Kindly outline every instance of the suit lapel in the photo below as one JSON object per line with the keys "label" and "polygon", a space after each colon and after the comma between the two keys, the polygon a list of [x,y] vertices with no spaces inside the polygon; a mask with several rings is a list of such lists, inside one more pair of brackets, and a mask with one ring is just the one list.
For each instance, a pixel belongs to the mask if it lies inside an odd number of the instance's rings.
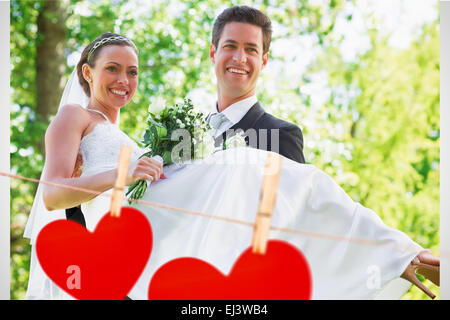
{"label": "suit lapel", "polygon": [[253,105],[240,121],[231,127],[230,129],[241,129],[245,132],[247,130],[251,128],[257,129],[255,125],[259,119],[265,112],[258,102]]}
{"label": "suit lapel", "polygon": [[[232,137],[237,129],[242,129],[244,132],[251,128],[258,129],[255,125],[259,119],[263,116],[265,112],[263,108],[260,105],[257,101],[249,110],[240,121],[232,126],[229,130],[233,130],[233,132],[228,138]],[[223,145],[227,137],[225,132],[219,136],[215,139],[215,143],[216,147]]]}

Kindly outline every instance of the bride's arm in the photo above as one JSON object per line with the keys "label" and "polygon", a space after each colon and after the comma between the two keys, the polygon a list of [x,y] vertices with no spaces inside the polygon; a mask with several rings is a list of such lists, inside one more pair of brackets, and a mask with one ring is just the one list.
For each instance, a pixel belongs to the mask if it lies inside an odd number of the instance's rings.
{"label": "bride's arm", "polygon": [[[99,192],[103,192],[113,187],[116,177],[116,169],[109,170],[90,176],[75,178],[71,177],[74,169],[82,136],[90,121],[89,115],[79,106],[68,105],[61,110],[54,119],[47,130],[45,138],[46,154],[46,173],[43,179],[50,182],[76,187],[88,189]],[[53,210],[74,207],[95,197],[96,194],[48,185],[45,184],[43,188],[43,200],[45,205],[48,210]],[[158,180],[162,172],[162,167],[158,162],[147,158],[143,158],[131,164],[127,179],[127,184],[130,184],[139,179]]]}
{"label": "bride's arm", "polygon": [[[88,126],[90,121],[89,117],[81,107],[73,105],[67,105],[59,112],[50,124],[46,132],[45,138],[46,160],[46,173],[43,179],[47,181],[70,186],[90,189],[101,192],[109,189],[115,178],[114,171],[110,170],[91,177],[75,178],[71,178],[77,157],[81,139],[84,131]],[[43,198],[46,209],[51,210],[73,207],[96,196],[95,195],[70,189],[47,185],[43,186]]]}

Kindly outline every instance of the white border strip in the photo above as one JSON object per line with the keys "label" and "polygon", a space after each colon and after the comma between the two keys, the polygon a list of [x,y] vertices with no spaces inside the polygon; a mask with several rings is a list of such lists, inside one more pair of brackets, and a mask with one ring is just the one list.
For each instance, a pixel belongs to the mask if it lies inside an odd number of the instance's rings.
{"label": "white border strip", "polygon": [[450,63],[449,59],[450,49],[450,43],[447,41],[450,37],[450,2],[446,1],[440,1],[440,54],[440,91],[441,95],[440,106],[440,128],[441,132],[440,153],[440,236],[441,234],[440,245],[442,254],[441,265],[441,288],[440,293],[441,299],[450,299],[450,261],[448,257],[450,252],[450,194],[450,107],[450,91],[448,87],[450,83]]}
{"label": "white border strip", "polygon": [[[0,56],[0,86],[0,151],[0,171],[6,172],[10,172],[10,156],[9,158],[10,141],[10,83],[10,5],[9,1],[0,1],[0,31],[1,35]],[[10,300],[10,186],[9,179],[1,177],[0,182],[0,299],[5,300]]]}

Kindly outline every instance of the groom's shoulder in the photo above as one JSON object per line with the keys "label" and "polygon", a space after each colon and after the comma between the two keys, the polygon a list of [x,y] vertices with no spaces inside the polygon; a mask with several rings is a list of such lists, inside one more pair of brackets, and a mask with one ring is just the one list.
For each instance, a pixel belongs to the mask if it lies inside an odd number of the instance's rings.
{"label": "groom's shoulder", "polygon": [[260,118],[259,117],[258,125],[266,129],[301,129],[297,125],[286,120],[281,119],[265,111],[264,112]]}

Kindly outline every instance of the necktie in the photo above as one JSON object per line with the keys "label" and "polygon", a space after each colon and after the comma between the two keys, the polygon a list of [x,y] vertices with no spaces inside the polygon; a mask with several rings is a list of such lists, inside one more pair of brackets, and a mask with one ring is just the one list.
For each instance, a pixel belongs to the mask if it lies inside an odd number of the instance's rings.
{"label": "necktie", "polygon": [[227,118],[224,114],[220,113],[214,113],[210,118],[209,123],[211,126],[213,128],[217,130],[221,125],[223,123],[229,120]]}

